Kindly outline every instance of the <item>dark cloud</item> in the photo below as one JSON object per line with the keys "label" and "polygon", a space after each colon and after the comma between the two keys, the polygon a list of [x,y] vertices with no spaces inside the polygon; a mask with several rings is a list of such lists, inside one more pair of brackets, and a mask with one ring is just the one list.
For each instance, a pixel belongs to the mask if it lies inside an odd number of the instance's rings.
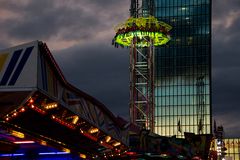
{"label": "dark cloud", "polygon": [[10,10],[12,14],[18,14],[19,16],[1,21],[0,25],[3,31],[2,32],[6,33],[10,38],[14,37],[16,39],[25,41],[34,39],[49,40],[53,37],[58,37],[58,39],[71,40],[90,39],[100,32],[108,30],[113,29],[113,25],[116,25],[118,20],[122,16],[127,15],[120,12],[126,1],[121,1],[113,3],[104,3],[97,3],[93,1],[76,1],[72,0],[68,1],[60,0],[58,1],[54,0],[50,1],[46,0],[40,1],[30,1],[25,3],[21,5],[15,5],[12,1],[4,3],[0,9]]}
{"label": "dark cloud", "polygon": [[47,39],[53,36],[57,36],[64,28],[68,28],[71,32],[66,33],[71,34],[65,37],[67,38],[71,37],[74,38],[87,38],[91,36],[91,28],[94,28],[88,26],[97,26],[99,23],[98,19],[92,15],[85,14],[83,10],[80,9],[66,8],[63,6],[58,7],[54,6],[53,1],[30,1],[30,3],[22,8],[22,13],[23,17],[16,19],[12,19],[4,23],[8,26],[7,31],[9,35],[19,39]]}
{"label": "dark cloud", "polygon": [[239,61],[240,55],[239,56],[240,46],[240,39],[238,38],[240,35],[239,29],[240,25],[240,14],[239,10],[240,6],[240,2],[237,0],[230,1],[224,0],[219,1],[213,0],[213,34],[212,38],[213,46],[213,60],[212,58],[213,66],[213,118],[216,119],[219,124],[224,126],[225,130],[226,136],[233,137],[237,137],[240,135],[239,122],[239,118],[240,108],[238,107],[240,103],[239,95],[240,83],[240,65]]}
{"label": "dark cloud", "polygon": [[128,86],[129,80],[129,70],[128,51],[125,49],[117,49],[112,47],[109,42],[109,46],[100,44],[83,46],[81,47],[73,47],[69,49],[61,51],[60,53],[54,54],[56,59],[59,63],[65,75],[70,82],[82,90],[86,91],[86,92],[100,100],[117,115],[128,117],[128,97],[129,90]]}

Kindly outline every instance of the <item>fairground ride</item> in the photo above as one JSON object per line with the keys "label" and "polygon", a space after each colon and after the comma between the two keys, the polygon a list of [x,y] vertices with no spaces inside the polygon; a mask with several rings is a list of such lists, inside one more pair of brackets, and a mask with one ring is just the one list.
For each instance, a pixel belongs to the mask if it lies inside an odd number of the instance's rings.
{"label": "fairground ride", "polygon": [[130,121],[140,126],[145,129],[152,131],[154,131],[154,77],[154,72],[155,68],[154,63],[154,52],[155,48],[167,44],[170,39],[169,31],[173,28],[171,26],[161,21],[159,21],[153,16],[154,0],[131,0],[131,7],[130,11],[131,17],[122,23],[121,23],[115,27],[116,34],[114,38],[112,43],[116,48],[121,47],[130,47]]}

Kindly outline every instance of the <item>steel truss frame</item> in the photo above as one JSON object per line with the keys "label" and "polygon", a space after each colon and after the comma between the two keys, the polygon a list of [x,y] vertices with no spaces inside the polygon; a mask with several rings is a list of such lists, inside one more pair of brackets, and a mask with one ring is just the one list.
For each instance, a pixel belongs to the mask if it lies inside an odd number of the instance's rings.
{"label": "steel truss frame", "polygon": [[136,124],[146,129],[153,131],[154,127],[154,72],[154,48],[153,43],[151,39],[149,40],[150,46],[146,48],[137,48],[136,45],[137,41],[137,37],[136,37],[134,38],[133,39],[132,44],[130,48],[130,116],[131,122]]}

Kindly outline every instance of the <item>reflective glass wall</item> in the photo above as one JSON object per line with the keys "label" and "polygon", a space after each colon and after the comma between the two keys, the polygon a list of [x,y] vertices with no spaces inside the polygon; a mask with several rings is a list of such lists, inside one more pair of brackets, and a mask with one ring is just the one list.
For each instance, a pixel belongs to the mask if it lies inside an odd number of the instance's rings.
{"label": "reflective glass wall", "polygon": [[235,160],[239,160],[240,158],[240,138],[235,138],[233,139],[224,139],[224,143],[226,148],[227,148],[226,153],[228,154],[224,157],[227,159]]}
{"label": "reflective glass wall", "polygon": [[184,132],[193,132],[197,134],[211,133],[211,0],[155,0],[155,16],[161,21],[163,21],[169,24],[173,27],[171,33],[172,41],[166,46],[156,48],[155,57],[155,97],[155,132],[161,135],[168,136],[177,135],[177,137],[183,137]]}

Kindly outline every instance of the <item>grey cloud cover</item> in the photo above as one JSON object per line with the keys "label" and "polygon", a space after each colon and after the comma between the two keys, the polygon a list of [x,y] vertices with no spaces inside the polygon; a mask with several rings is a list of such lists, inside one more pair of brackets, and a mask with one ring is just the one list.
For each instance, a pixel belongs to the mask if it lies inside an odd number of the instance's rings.
{"label": "grey cloud cover", "polygon": [[[116,49],[111,46],[111,39],[114,35],[114,26],[128,17],[130,0],[122,0],[118,1],[114,0],[33,0],[19,0],[17,4],[15,0],[0,0],[1,4],[0,9],[0,47],[3,48],[38,39],[46,42],[60,66],[68,80],[82,90],[94,96],[104,103],[114,114],[128,117],[128,89],[129,85],[128,54],[128,50]],[[213,11],[212,15],[213,25],[213,35],[212,39],[213,47],[213,117],[220,124],[224,125],[227,136],[240,136],[240,131],[239,127],[240,101],[239,91],[240,87],[240,65],[239,61],[240,57],[240,30],[240,0],[212,0],[213,4]]]}
{"label": "grey cloud cover", "polygon": [[240,11],[239,13],[240,5],[240,1],[236,0],[230,0],[232,1],[224,0],[213,0],[213,18],[213,34],[212,38],[213,50],[212,48],[213,54],[212,58],[213,66],[213,114],[213,118],[217,120],[218,123],[223,125],[227,136],[232,137],[240,137],[240,130],[239,128],[240,124],[239,120],[240,108],[240,98],[239,94],[240,84],[240,65],[239,61],[240,57],[240,39],[238,38],[240,35]]}

